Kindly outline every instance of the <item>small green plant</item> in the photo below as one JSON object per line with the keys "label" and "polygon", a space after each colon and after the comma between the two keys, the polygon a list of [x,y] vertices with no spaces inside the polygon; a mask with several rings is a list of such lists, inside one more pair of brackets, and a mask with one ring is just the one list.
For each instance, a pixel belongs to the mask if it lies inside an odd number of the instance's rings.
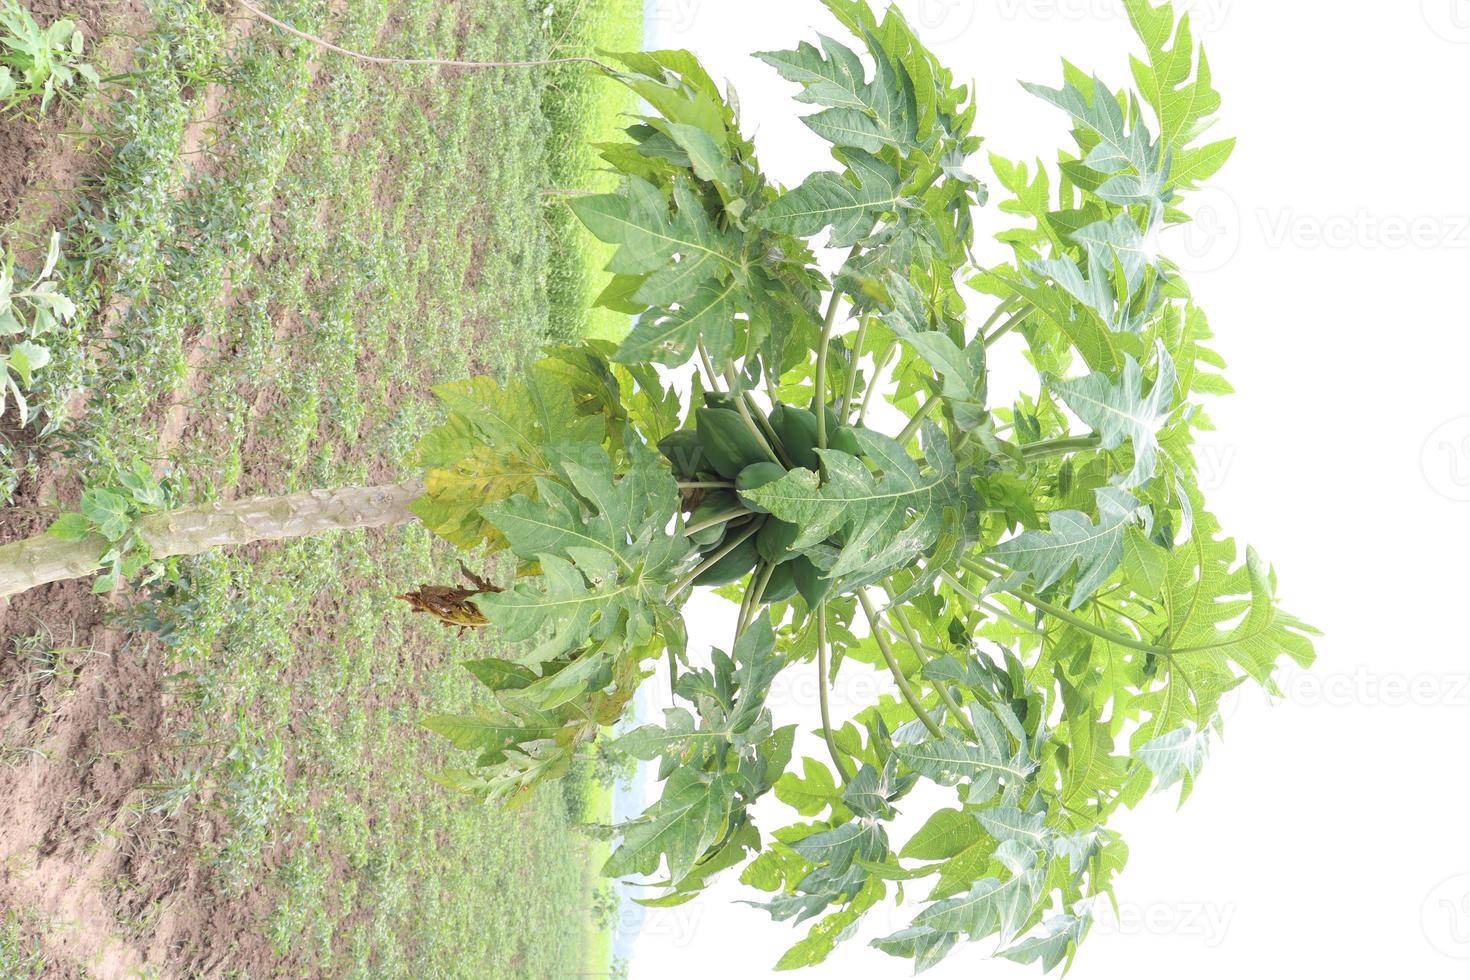
{"label": "small green plant", "polygon": [[22,427],[34,421],[36,412],[27,399],[38,374],[51,361],[51,352],[46,344],[47,338],[57,323],[70,321],[76,314],[76,305],[59,291],[58,285],[52,278],[60,258],[60,234],[53,233],[43,268],[27,288],[16,290],[16,269],[13,255],[7,251],[0,258],[0,342],[8,348],[0,355],[0,415],[13,408]]}
{"label": "small green plant", "polygon": [[41,97],[41,110],[45,111],[56,94],[66,94],[80,79],[96,85],[100,79],[95,69],[81,59],[85,44],[84,32],[70,19],[58,19],[43,29],[27,9],[16,0],[0,0],[0,109],[9,110],[37,95]]}
{"label": "small green plant", "polygon": [[135,580],[141,586],[163,579],[173,580],[177,575],[177,562],[165,556],[156,561],[146,539],[138,533],[137,522],[140,517],[173,509],[188,498],[187,477],[180,471],[172,471],[159,479],[146,464],[137,461],[131,470],[116,473],[116,484],[85,489],[78,511],[62,514],[49,526],[48,535],[72,543],[96,536],[104,539],[108,546],[100,562],[104,570],[94,581],[93,592],[99,594],[111,591],[119,583]]}

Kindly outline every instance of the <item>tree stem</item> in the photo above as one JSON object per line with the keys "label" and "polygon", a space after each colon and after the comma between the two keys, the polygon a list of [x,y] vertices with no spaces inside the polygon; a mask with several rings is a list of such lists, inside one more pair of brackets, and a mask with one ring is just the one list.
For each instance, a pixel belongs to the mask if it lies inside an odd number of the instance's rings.
{"label": "tree stem", "polygon": [[[408,505],[423,493],[422,482],[415,480],[395,485],[311,491],[276,497],[260,497],[195,506],[141,517],[136,524],[137,533],[156,559],[193,555],[220,548],[252,543],[300,538],[338,530],[400,526],[415,520]],[[97,571],[110,544],[98,535],[72,542],[43,534],[0,547],[0,599],[47,584],[82,577]]]}

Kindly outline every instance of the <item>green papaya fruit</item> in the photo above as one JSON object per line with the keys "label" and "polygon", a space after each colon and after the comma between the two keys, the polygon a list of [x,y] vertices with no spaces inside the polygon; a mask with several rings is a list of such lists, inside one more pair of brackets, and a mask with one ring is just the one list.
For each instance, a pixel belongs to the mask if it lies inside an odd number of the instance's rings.
{"label": "green papaya fruit", "polygon": [[840,451],[856,457],[862,457],[864,454],[852,428],[848,427],[841,427],[832,432],[828,442],[832,449]]}
{"label": "green papaya fruit", "polygon": [[[693,583],[698,586],[718,586],[732,583],[749,574],[755,566],[759,557],[755,543],[755,536],[750,536],[727,555],[704,572]],[[731,533],[743,533],[744,528]]]}
{"label": "green papaya fruit", "polygon": [[[818,470],[820,462],[816,450],[818,439],[816,415],[809,410],[778,404],[770,413],[770,422],[793,464],[800,468]],[[851,429],[842,425],[836,413],[828,407],[826,413],[828,444],[830,448],[858,456],[862,454]]]}
{"label": "green papaya fruit", "polygon": [[769,603],[783,602],[793,597],[797,592],[797,586],[794,573],[794,563],[786,563],[776,567],[768,581],[762,597],[764,602]]}
{"label": "green papaya fruit", "polygon": [[734,480],[746,467],[769,459],[762,446],[747,426],[740,414],[733,410],[714,408],[700,408],[696,415],[699,441],[709,465],[724,478]]}
{"label": "green papaya fruit", "polygon": [[726,392],[718,391],[705,391],[704,395],[705,407],[725,409],[733,411],[737,410],[734,396]]}
{"label": "green papaya fruit", "polygon": [[817,470],[819,462],[815,450],[817,439],[815,415],[809,411],[778,403],[769,415],[771,425],[792,463],[799,468]]}
{"label": "green papaya fruit", "polygon": [[790,563],[797,588],[809,606],[814,608],[829,596],[833,583],[803,555]]}
{"label": "green papaya fruit", "polygon": [[802,530],[799,526],[772,518],[768,520],[756,537],[758,550],[762,559],[769,563],[778,564],[788,563],[799,555],[791,549],[791,545],[799,536]]}
{"label": "green papaya fruit", "polygon": [[697,432],[691,430],[680,430],[663,439],[658,445],[659,452],[669,461],[674,472],[678,477],[687,479],[709,469]]}
{"label": "green papaya fruit", "polygon": [[760,513],[767,512],[745,496],[746,492],[764,487],[785,477],[787,473],[785,468],[775,463],[764,462],[754,464],[742,470],[736,480],[736,489],[743,505]]}

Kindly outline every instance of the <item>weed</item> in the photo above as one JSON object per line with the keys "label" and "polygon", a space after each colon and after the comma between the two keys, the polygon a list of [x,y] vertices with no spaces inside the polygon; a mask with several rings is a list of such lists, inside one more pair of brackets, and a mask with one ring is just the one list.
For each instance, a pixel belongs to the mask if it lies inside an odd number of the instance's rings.
{"label": "weed", "polygon": [[58,325],[68,323],[76,314],[76,304],[59,291],[57,282],[53,277],[61,256],[60,233],[53,233],[44,266],[26,288],[18,289],[14,256],[7,251],[0,251],[0,340],[7,344],[8,350],[0,354],[0,415],[12,407],[21,426],[33,424],[41,410],[30,406],[27,396],[38,376],[52,359],[48,339]]}
{"label": "weed", "polygon": [[73,21],[61,18],[43,29],[17,0],[0,0],[0,111],[7,111],[37,95],[41,96],[41,112],[45,110],[56,93],[66,94],[80,79],[95,85],[100,81],[96,70],[81,60],[85,42],[83,34]]}

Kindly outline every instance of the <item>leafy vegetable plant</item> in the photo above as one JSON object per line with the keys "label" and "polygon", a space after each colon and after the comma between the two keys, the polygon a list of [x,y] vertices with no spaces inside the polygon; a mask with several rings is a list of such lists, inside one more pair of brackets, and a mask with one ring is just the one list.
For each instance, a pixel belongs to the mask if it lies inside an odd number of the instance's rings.
{"label": "leafy vegetable plant", "polygon": [[51,354],[44,340],[58,322],[69,321],[76,313],[75,304],[60,292],[52,276],[60,257],[60,235],[53,234],[45,263],[41,271],[25,289],[16,289],[14,257],[7,252],[0,259],[0,342],[8,347],[0,357],[0,415],[13,408],[21,425],[30,424],[35,414],[26,397],[38,373],[50,363]]}
{"label": "leafy vegetable plant", "polygon": [[70,19],[60,19],[42,29],[29,11],[16,0],[0,0],[0,106],[7,110],[37,95],[41,95],[41,110],[45,111],[56,92],[67,92],[80,78],[95,85],[99,80],[98,72],[81,59],[85,43],[84,34]]}
{"label": "leafy vegetable plant", "polygon": [[[502,801],[565,771],[577,744],[618,719],[655,658],[667,656],[679,707],[618,740],[620,750],[659,764],[664,796],[622,832],[605,874],[644,877],[662,887],[652,906],[688,902],[717,874],[739,867],[774,919],[816,923],[778,964],[783,969],[821,962],[878,902],[925,882],[927,901],[908,927],[873,943],[926,969],[965,941],[998,940],[1000,956],[1051,968],[1070,959],[1128,852],[1107,820],[1156,789],[1193,786],[1227,691],[1248,680],[1268,686],[1279,659],[1311,663],[1310,629],[1277,608],[1273,572],[1223,533],[1200,495],[1190,443],[1209,423],[1197,399],[1229,392],[1204,314],[1155,242],[1162,227],[1187,220],[1187,192],[1225,163],[1234,143],[1200,141],[1220,101],[1185,19],[1143,0],[1126,4],[1147,53],[1132,63],[1136,91],[1122,93],[1067,63],[1061,87],[1026,86],[1071,122],[1075,143],[1051,170],[992,155],[1009,263],[976,270],[969,256],[986,186],[967,169],[980,146],[974,101],[892,8],[881,19],[861,0],[826,0],[862,50],[832,39],[759,56],[796,87],[808,127],[831,144],[835,166],[788,190],[766,178],[728,98],[686,51],[622,55],[617,76],[653,108],[602,155],[624,180],[618,192],[578,199],[573,209],[598,237],[618,247],[603,304],[639,316],[624,344],[559,348],[509,386],[480,379],[439,389],[451,418],[423,444],[428,490],[415,512],[449,541],[503,553],[516,574],[505,590],[463,591],[463,606],[529,648],[517,659],[467,665],[494,694],[494,707],[426,723],[478,757],[477,768],[445,774],[446,783]],[[791,764],[795,729],[775,727],[765,700],[783,670],[815,671],[823,686],[820,732],[831,758]],[[690,657],[680,605],[698,587],[719,588],[741,605],[730,651]],[[891,671],[899,689],[835,728],[824,687],[849,660]],[[890,838],[889,824],[919,783],[936,784],[952,797],[906,842]],[[1018,349],[1040,376],[1037,387],[1003,399],[989,389],[989,358]],[[771,792],[804,819],[763,835],[751,807]],[[664,380],[696,364],[688,400]],[[840,254],[830,275],[818,253]]]}

